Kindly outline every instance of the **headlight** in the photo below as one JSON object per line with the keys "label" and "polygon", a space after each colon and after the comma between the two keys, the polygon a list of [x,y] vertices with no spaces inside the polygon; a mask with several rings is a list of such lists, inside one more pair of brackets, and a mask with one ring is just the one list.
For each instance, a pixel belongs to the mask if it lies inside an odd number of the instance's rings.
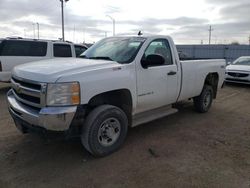
{"label": "headlight", "polygon": [[62,83],[48,84],[47,91],[46,104],[49,106],[54,106],[71,105],[75,105],[80,104],[80,87],[78,82],[74,82],[70,83]]}

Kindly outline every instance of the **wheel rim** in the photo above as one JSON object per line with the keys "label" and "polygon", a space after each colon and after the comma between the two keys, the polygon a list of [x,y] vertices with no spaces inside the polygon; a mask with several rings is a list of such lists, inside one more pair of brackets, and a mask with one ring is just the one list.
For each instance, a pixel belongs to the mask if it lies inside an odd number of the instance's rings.
{"label": "wheel rim", "polygon": [[205,96],[204,97],[204,106],[205,108],[209,107],[209,106],[211,102],[211,92],[207,92]]}
{"label": "wheel rim", "polygon": [[117,118],[109,118],[102,122],[102,123],[100,127],[99,126],[98,135],[98,140],[101,145],[106,147],[109,146],[113,145],[116,142],[120,135],[121,129],[121,125]]}

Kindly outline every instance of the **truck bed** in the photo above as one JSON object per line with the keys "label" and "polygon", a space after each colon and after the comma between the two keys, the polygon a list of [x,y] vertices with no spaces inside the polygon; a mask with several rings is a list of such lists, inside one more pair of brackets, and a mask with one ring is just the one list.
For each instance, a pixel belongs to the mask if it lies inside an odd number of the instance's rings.
{"label": "truck bed", "polygon": [[194,60],[180,61],[182,72],[181,90],[178,98],[177,101],[186,100],[184,99],[191,98],[197,96],[201,93],[204,83],[204,81],[208,73],[217,73],[219,77],[218,87],[219,89],[222,85],[224,81],[225,73],[225,67],[226,63],[225,60],[221,59],[215,59],[211,60]]}

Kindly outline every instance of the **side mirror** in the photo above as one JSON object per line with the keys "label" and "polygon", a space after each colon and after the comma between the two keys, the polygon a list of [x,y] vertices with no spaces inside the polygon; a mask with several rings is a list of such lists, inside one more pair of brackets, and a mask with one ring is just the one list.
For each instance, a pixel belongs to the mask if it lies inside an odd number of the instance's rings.
{"label": "side mirror", "polygon": [[147,68],[151,66],[155,66],[164,65],[165,61],[164,57],[160,55],[156,54],[153,54],[149,55],[144,59],[141,62],[141,64],[143,68]]}

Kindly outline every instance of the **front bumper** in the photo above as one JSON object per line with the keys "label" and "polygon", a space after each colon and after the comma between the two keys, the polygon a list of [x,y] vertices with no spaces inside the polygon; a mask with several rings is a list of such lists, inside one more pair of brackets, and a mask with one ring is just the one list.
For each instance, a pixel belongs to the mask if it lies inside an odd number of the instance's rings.
{"label": "front bumper", "polygon": [[243,80],[229,79],[231,78],[227,79],[229,78],[225,79],[225,82],[233,83],[246,84],[250,84],[250,79],[249,81],[247,80]]}
{"label": "front bumper", "polygon": [[225,81],[226,82],[235,83],[246,84],[250,84],[250,77],[249,79],[245,79],[237,78],[230,76],[226,76]]}
{"label": "front bumper", "polygon": [[61,107],[45,107],[40,109],[38,108],[31,107],[21,103],[15,99],[11,89],[7,94],[8,105],[9,111],[15,122],[17,127],[22,131],[24,132],[24,129],[31,129],[49,131],[53,131],[64,132],[69,130],[72,123],[77,110],[77,106]]}

